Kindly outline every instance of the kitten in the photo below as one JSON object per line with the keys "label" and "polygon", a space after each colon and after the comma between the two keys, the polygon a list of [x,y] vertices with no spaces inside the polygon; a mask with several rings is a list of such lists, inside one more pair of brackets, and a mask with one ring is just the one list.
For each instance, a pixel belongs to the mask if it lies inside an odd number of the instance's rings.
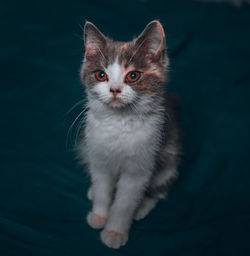
{"label": "kitten", "polygon": [[85,56],[81,72],[81,79],[86,88],[87,96],[87,108],[84,133],[78,146],[80,159],[87,163],[92,184],[86,196],[92,201],[93,206],[87,217],[87,221],[90,226],[96,229],[104,228],[101,234],[101,239],[108,247],[117,248],[126,244],[130,227],[133,219],[139,220],[145,217],[154,207],[159,200],[165,197],[170,183],[176,178],[179,152],[178,131],[172,109],[171,99],[166,97],[164,88],[167,76],[168,58],[166,54],[165,36],[163,28],[159,21],[151,21],[139,37],[130,42],[122,42],[114,41],[106,37],[90,22],[86,22],[84,29]]}

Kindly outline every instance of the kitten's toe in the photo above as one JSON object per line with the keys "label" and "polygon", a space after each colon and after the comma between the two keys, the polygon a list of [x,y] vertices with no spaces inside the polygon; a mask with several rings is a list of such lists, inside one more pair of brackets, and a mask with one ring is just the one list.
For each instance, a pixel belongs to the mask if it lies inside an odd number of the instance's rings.
{"label": "kitten's toe", "polygon": [[155,206],[158,200],[159,199],[149,198],[145,197],[140,206],[136,212],[134,217],[135,221],[136,219],[137,221],[142,219],[146,217],[149,213]]}
{"label": "kitten's toe", "polygon": [[93,190],[91,186],[88,190],[87,194],[87,198],[92,201],[93,199]]}
{"label": "kitten's toe", "polygon": [[125,245],[127,242],[128,238],[128,234],[121,233],[115,230],[106,230],[104,229],[101,233],[101,239],[104,244],[111,248],[116,249],[120,248],[120,247]]}
{"label": "kitten's toe", "polygon": [[135,212],[134,220],[138,221],[144,218],[148,215],[151,210],[150,208],[142,207],[141,208],[140,207],[136,213]]}
{"label": "kitten's toe", "polygon": [[99,229],[103,228],[106,222],[107,218],[106,216],[102,216],[94,213],[92,212],[90,212],[87,217],[87,221],[90,226],[95,229]]}

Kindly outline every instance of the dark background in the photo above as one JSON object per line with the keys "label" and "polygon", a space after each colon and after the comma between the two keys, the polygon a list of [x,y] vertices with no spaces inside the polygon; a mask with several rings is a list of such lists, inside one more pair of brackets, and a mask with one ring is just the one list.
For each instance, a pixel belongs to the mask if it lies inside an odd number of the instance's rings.
{"label": "dark background", "polygon": [[[126,1],[87,1],[81,0],[61,1],[57,0],[29,1],[0,1],[0,256],[81,255],[186,255],[250,255],[250,179],[249,129],[250,130],[250,7],[245,5],[240,8],[225,4],[208,4],[187,0],[165,1],[130,0]],[[70,126],[81,110],[80,104],[67,114],[68,110],[85,95],[79,80],[79,69],[83,54],[82,28],[86,19],[92,21],[106,34],[117,40],[127,41],[141,32],[148,22],[154,19],[160,19],[164,26],[167,37],[168,51],[171,62],[168,90],[181,95],[180,118],[183,135],[183,155],[179,179],[171,191],[167,200],[161,201],[148,217],[133,225],[128,245],[117,251],[104,247],[99,238],[99,232],[90,228],[85,221],[85,217],[90,208],[86,193],[89,182],[76,162],[73,148],[77,130],[77,122],[69,132]],[[66,138],[69,130],[68,143]]]}

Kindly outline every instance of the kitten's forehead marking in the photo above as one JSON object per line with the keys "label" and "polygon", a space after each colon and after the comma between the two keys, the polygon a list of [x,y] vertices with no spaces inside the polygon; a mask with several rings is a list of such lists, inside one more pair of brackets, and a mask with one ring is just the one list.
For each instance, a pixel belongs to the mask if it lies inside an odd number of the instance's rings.
{"label": "kitten's forehead marking", "polygon": [[111,81],[116,81],[118,82],[120,80],[122,71],[121,68],[121,67],[118,62],[118,61],[117,57],[114,62],[107,67],[106,72],[107,72],[109,76]]}
{"label": "kitten's forehead marking", "polygon": [[117,57],[114,62],[107,67],[105,71],[109,76],[111,84],[112,83],[119,83],[119,84],[123,83],[123,78],[125,74],[126,71],[122,64],[119,64],[118,57]]}

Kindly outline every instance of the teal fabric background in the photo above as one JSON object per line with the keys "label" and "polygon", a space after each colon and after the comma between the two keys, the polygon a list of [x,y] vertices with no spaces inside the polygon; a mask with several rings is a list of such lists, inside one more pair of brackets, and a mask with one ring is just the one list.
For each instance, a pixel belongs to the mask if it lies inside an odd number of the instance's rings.
{"label": "teal fabric background", "polygon": [[[249,152],[250,104],[250,6],[238,8],[225,4],[206,4],[188,0],[166,1],[129,0],[124,2],[91,0],[51,1],[10,0],[0,2],[0,190],[0,256],[85,255],[158,255],[178,256],[215,255],[250,255],[250,156]],[[89,182],[75,159],[73,148],[77,125],[72,130],[66,146],[66,137],[71,124],[81,110],[80,104],[68,114],[65,114],[75,103],[84,98],[84,90],[79,81],[79,70],[83,53],[82,29],[85,19],[92,21],[106,34],[118,40],[129,40],[140,32],[149,21],[158,18],[164,24],[171,63],[168,90],[181,95],[180,118],[183,135],[183,156],[180,171],[180,177],[171,191],[167,200],[161,201],[148,217],[133,225],[128,245],[117,251],[104,247],[99,238],[99,233],[86,225],[85,217],[91,206],[85,197]]]}

